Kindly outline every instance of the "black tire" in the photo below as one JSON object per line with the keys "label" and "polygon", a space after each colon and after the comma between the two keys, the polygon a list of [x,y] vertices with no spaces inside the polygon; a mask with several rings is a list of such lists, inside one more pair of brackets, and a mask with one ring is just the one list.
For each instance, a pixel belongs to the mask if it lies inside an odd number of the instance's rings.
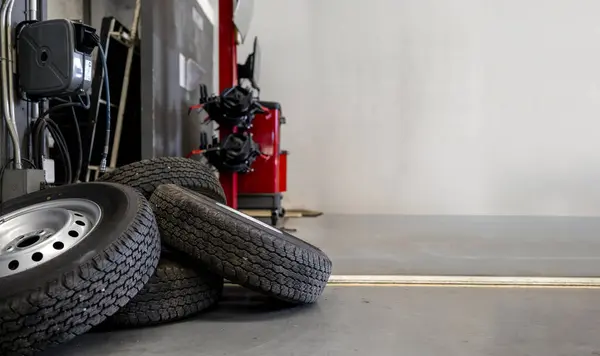
{"label": "black tire", "polygon": [[190,262],[188,257],[171,253],[165,254],[163,253],[155,273],[145,287],[123,308],[107,320],[107,325],[113,328],[147,326],[170,322],[192,316],[215,305],[221,297],[223,286],[223,278],[209,271],[204,267]]}
{"label": "black tire", "polygon": [[120,167],[113,171],[105,174],[100,177],[99,181],[118,183],[128,185],[140,190],[148,200],[157,187],[162,184],[175,184],[192,190],[216,200],[222,203],[226,201],[225,195],[218,179],[209,165],[198,161],[181,157],[159,157],[140,161]]}
{"label": "black tire", "polygon": [[156,190],[151,199],[164,243],[200,261],[212,271],[235,283],[251,289],[291,303],[302,304],[315,302],[323,292],[331,272],[332,263],[326,254],[317,248],[285,232],[281,231],[208,198],[174,185],[163,185]]}
{"label": "black tire", "polygon": [[115,313],[140,291],[154,273],[160,254],[160,240],[155,219],[148,201],[138,192],[132,188],[116,184],[98,183],[83,183],[44,190],[10,200],[0,206],[0,211],[5,214],[40,203],[65,199],[86,199],[95,203],[100,207],[102,213],[95,228],[64,253],[21,272],[0,277],[0,355],[31,355],[55,345],[64,343],[96,326]]}

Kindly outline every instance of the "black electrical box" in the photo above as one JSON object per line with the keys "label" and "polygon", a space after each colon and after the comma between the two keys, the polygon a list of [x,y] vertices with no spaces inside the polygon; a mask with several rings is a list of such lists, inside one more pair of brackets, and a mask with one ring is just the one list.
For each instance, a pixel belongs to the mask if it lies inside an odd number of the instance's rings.
{"label": "black electrical box", "polygon": [[92,63],[91,54],[95,46],[95,29],[81,23],[65,19],[56,19],[25,24],[17,34],[18,64],[19,84],[21,89],[30,99],[54,97],[69,95],[86,91],[90,88],[92,79]]}

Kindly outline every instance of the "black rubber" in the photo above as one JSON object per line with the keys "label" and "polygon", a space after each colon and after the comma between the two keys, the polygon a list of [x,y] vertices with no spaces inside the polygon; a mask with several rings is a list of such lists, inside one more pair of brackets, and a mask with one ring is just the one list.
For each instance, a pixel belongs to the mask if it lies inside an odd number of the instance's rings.
{"label": "black rubber", "polygon": [[160,240],[155,219],[148,201],[136,190],[122,185],[103,183],[82,183],[44,190],[10,200],[0,206],[0,212],[4,214],[45,201],[69,198],[81,198],[93,201],[102,208],[102,217],[95,229],[79,243],[64,253],[33,268],[0,279],[0,355],[30,355],[70,340],[99,324],[129,302],[143,287],[153,274],[158,263],[160,252]]}
{"label": "black rubber", "polygon": [[163,254],[155,273],[145,287],[123,308],[106,321],[110,327],[131,327],[155,325],[170,322],[192,316],[216,304],[221,296],[223,288],[223,278],[209,271],[204,267],[189,261],[189,257],[172,253]]}
{"label": "black rubber", "polygon": [[164,243],[200,261],[212,271],[224,277],[232,282],[288,302],[299,304],[315,302],[323,292],[331,272],[332,263],[326,254],[317,248],[285,232],[278,230],[203,196],[174,185],[162,185],[156,190],[151,199]]}
{"label": "black rubber", "polygon": [[207,196],[220,202],[226,202],[225,194],[218,179],[208,164],[198,161],[181,157],[159,157],[129,164],[118,168],[112,172],[104,174],[100,177],[99,181],[111,182],[123,184],[131,186],[141,191],[148,200],[157,187],[162,184],[175,184],[190,189]]}

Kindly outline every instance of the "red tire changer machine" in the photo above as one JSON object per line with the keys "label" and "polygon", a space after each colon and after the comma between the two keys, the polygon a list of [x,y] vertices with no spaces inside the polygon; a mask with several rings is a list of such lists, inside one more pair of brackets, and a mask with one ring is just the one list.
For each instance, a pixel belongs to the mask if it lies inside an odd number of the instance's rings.
{"label": "red tire changer machine", "polygon": [[215,137],[211,140],[203,139],[200,148],[190,154],[203,154],[211,164],[219,170],[220,180],[226,195],[228,205],[235,209],[270,210],[270,222],[275,227],[286,212],[282,205],[283,194],[287,188],[287,152],[281,149],[281,125],[285,123],[280,103],[258,100],[259,89],[257,82],[259,74],[260,50],[256,37],[254,41],[254,48],[244,64],[237,64],[237,41],[240,37],[233,19],[234,0],[220,0],[219,5],[219,78],[221,94],[208,96],[205,87],[201,91],[200,103],[189,110],[201,109],[207,112],[209,120],[216,122],[219,127],[219,140]]}

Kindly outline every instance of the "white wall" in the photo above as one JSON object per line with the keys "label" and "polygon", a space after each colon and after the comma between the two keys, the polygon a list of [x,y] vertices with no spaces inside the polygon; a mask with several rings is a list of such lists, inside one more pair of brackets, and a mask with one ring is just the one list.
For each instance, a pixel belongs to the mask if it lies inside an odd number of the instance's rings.
{"label": "white wall", "polygon": [[[600,215],[600,12],[600,0],[294,0],[257,0],[251,35],[258,35],[263,46],[262,98],[281,101],[288,120],[283,132],[285,149],[290,149],[288,206],[320,209],[330,213]],[[240,59],[248,52],[249,45],[240,52]]]}
{"label": "white wall", "polygon": [[83,0],[47,0],[47,19],[65,18],[75,20],[83,20]]}

